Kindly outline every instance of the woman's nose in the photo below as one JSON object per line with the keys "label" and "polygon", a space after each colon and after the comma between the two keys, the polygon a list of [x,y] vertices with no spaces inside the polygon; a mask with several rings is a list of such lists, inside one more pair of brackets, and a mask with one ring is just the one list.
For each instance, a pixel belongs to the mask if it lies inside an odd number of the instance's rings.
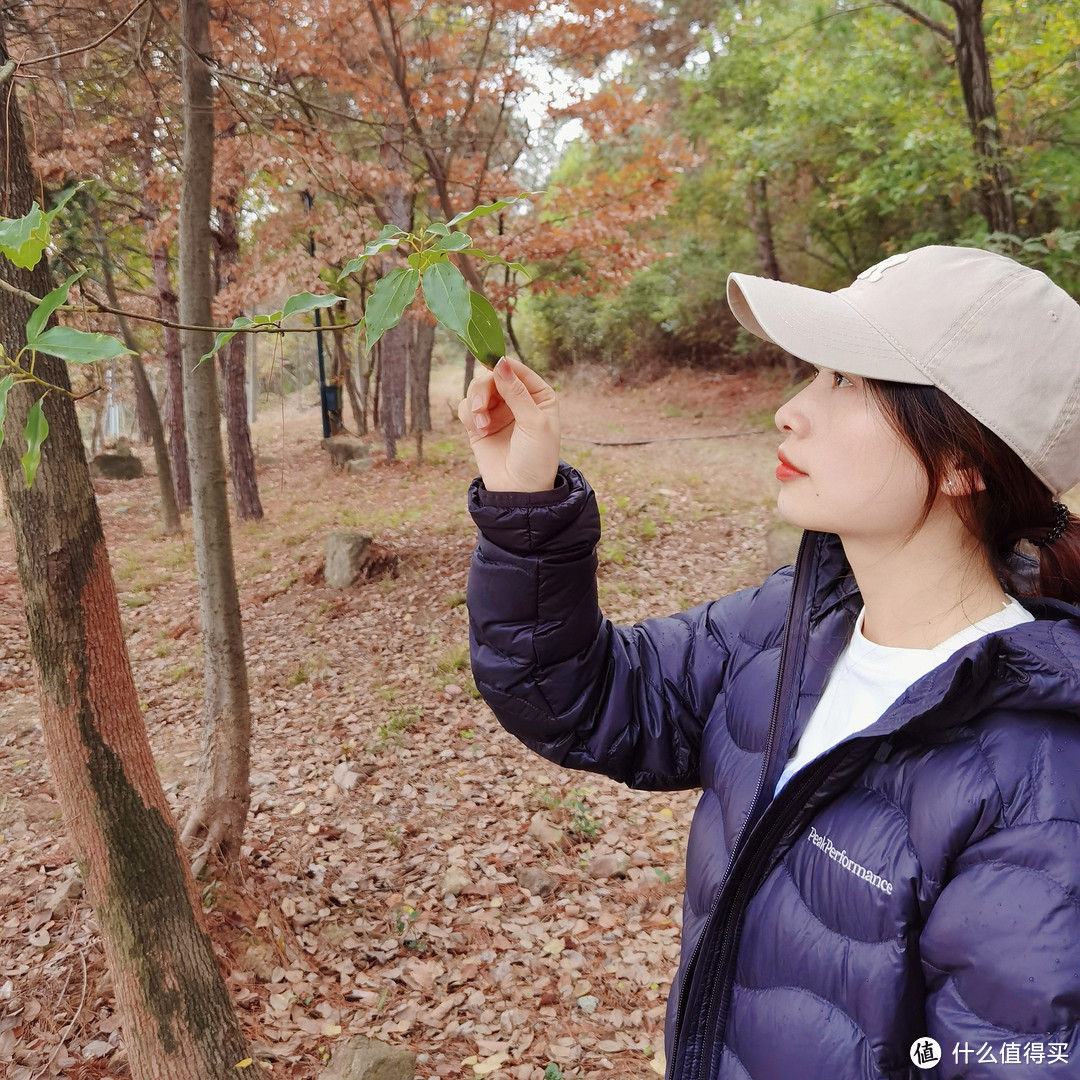
{"label": "woman's nose", "polygon": [[785,433],[797,433],[804,420],[800,400],[805,392],[804,389],[782,404],[777,410],[774,416],[774,422],[777,429]]}

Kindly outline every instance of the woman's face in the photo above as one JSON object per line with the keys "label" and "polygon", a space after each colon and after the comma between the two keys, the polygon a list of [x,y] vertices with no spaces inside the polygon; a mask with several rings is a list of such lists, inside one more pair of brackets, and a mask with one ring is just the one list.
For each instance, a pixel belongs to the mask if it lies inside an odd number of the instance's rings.
{"label": "woman's face", "polygon": [[892,539],[901,544],[909,538],[921,520],[928,488],[926,476],[915,454],[890,425],[861,378],[821,368],[806,387],[777,410],[775,424],[785,437],[779,448],[777,476],[781,483],[777,506],[782,517],[803,529],[836,533],[846,540]]}

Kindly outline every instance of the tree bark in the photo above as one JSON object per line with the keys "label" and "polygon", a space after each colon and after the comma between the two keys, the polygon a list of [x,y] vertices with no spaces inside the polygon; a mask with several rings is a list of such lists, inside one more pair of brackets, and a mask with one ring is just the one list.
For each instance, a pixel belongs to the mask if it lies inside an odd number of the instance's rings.
{"label": "tree bark", "polygon": [[[81,869],[111,971],[131,1072],[135,1080],[227,1080],[248,1052],[199,912],[197,890],[177,843],[171,814],[152,758],[124,640],[114,584],[73,402],[61,392],[51,391],[44,406],[51,427],[33,488],[26,488],[19,459],[21,438],[8,438],[0,449],[0,467],[37,672],[43,737],[73,853]],[[3,85],[4,116],[0,128],[4,215],[17,216],[29,211],[34,189],[16,97]],[[0,295],[0,340],[10,356],[22,348],[30,305],[6,292]],[[44,260],[28,272],[0,259],[0,274],[17,286],[41,296],[50,289]],[[22,385],[10,391],[8,431],[18,431],[41,388]],[[35,374],[58,387],[69,387],[65,364],[39,353]],[[0,64],[8,60],[0,23]]]}
{"label": "tree bark", "polygon": [[[191,485],[187,454],[187,442],[184,416],[181,347],[179,333],[174,327],[165,326],[163,331],[166,390],[164,400],[164,422],[169,434],[169,452],[177,504],[181,514],[191,509]],[[170,277],[168,251],[166,243],[156,243],[152,245],[151,256],[160,317],[172,323],[179,323],[178,296],[172,288]]]}
{"label": "tree bark", "polygon": [[955,45],[956,62],[980,170],[979,187],[981,209],[992,231],[1016,234],[1015,213],[1012,198],[1012,177],[1002,155],[1002,142],[982,21],[983,0],[955,0],[954,9],[956,14]]}
{"label": "tree bark", "polygon": [[[171,471],[170,459],[159,409],[142,361],[140,349],[128,322],[123,316],[116,316],[125,345],[132,352],[131,365],[137,400],[141,407],[154,449],[161,509],[163,535],[174,535],[181,532],[182,528]],[[92,202],[90,212],[101,263],[106,293],[111,306],[119,310],[118,298],[112,272],[112,262],[96,202]]]}
{"label": "tree bark", "polygon": [[[199,360],[213,348],[213,333],[182,330],[183,387],[192,488],[194,535],[204,662],[204,716],[195,805],[182,833],[186,842],[205,832],[204,852],[230,862],[238,854],[249,804],[250,705],[227,500],[214,363]],[[184,104],[183,183],[179,222],[180,322],[190,325],[211,326],[211,240],[210,217],[214,124],[210,72],[201,58],[209,54],[208,0],[181,0],[182,39],[191,46],[183,50],[183,92]]]}
{"label": "tree bark", "polygon": [[[245,374],[247,354],[247,334],[238,334],[218,353],[224,385],[224,408],[228,438],[234,509],[240,520],[261,520],[263,513],[257,483],[254,456],[247,417]],[[228,197],[225,206],[217,207],[218,227],[215,238],[218,291],[235,281],[239,252],[236,206],[235,198]],[[240,311],[228,312],[225,321],[227,325]]]}
{"label": "tree bark", "polygon": [[467,396],[469,388],[474,376],[475,366],[475,357],[470,351],[466,349],[465,359],[463,397]]}
{"label": "tree bark", "polygon": [[409,406],[411,430],[415,433],[431,430],[429,387],[432,355],[435,335],[435,323],[419,313],[410,320],[413,325],[413,346],[409,374]]}

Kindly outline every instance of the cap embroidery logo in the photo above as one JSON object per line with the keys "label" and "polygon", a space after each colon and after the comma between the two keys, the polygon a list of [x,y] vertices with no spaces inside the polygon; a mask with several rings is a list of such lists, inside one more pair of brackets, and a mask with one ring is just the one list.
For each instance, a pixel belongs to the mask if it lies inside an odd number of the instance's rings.
{"label": "cap embroidery logo", "polygon": [[857,276],[857,280],[866,280],[872,283],[879,281],[883,275],[884,271],[893,266],[906,262],[908,259],[908,254],[904,253],[900,253],[890,257],[875,265],[865,270]]}

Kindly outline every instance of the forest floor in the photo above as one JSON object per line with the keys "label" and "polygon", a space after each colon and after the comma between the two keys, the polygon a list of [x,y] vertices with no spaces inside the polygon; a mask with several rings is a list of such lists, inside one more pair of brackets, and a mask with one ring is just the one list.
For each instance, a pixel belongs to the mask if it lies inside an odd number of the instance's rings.
{"label": "forest floor", "polygon": [[[264,402],[254,427],[265,519],[233,529],[253,711],[251,814],[236,887],[205,883],[203,903],[236,1005],[258,1060],[252,1075],[313,1079],[338,1045],[361,1033],[416,1052],[418,1077],[514,1077],[648,1078],[662,1071],[663,1008],[678,957],[685,840],[697,792],[645,793],[545,762],[504,733],[476,692],[469,674],[465,587],[475,532],[464,505],[474,466],[455,412],[462,368],[448,365],[435,369],[424,464],[416,463],[411,440],[400,445],[404,460],[387,464],[372,436],[374,466],[361,476],[334,472],[319,445],[319,415],[311,387],[286,403]],[[768,570],[764,536],[774,520],[775,435],[769,421],[785,387],[782,372],[729,375],[679,371],[635,389],[588,370],[561,381],[565,458],[588,475],[603,510],[599,587],[603,611],[619,624],[667,614],[761,580]],[[0,552],[0,1062],[12,1080],[59,1076],[87,1080],[129,1075],[111,987],[92,913],[79,893],[45,756],[10,539],[2,540]],[[200,743],[202,663],[191,537],[162,539],[156,517],[156,479],[96,482],[136,682],[163,783],[181,821],[187,809]],[[326,534],[335,529],[358,529],[398,553],[399,574],[339,591],[325,587],[320,574]],[[588,444],[640,439],[659,440],[633,447]]]}

